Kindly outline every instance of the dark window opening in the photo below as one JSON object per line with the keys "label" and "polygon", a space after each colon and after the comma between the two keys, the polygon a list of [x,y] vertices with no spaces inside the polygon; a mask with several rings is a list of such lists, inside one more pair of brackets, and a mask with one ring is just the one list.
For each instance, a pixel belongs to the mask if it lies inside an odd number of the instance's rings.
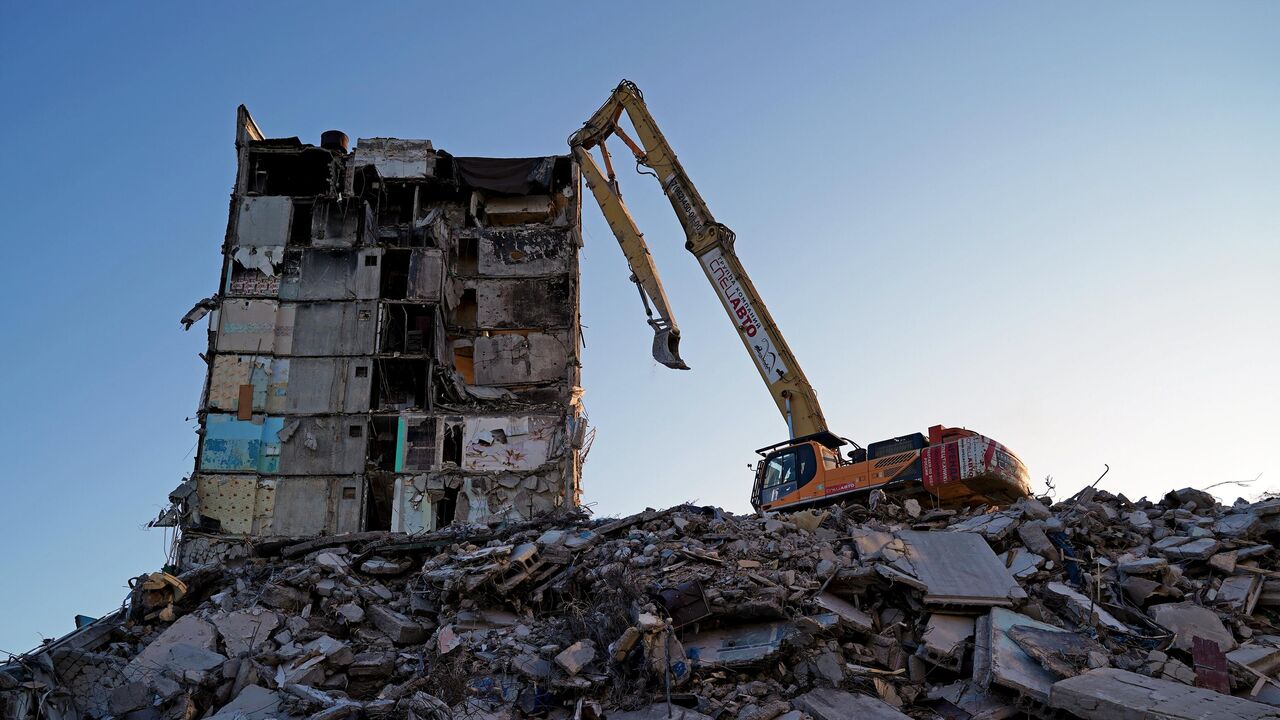
{"label": "dark window opening", "polygon": [[402,300],[407,297],[409,280],[411,251],[389,249],[384,250],[381,277],[381,297],[390,300]]}
{"label": "dark window opening", "polygon": [[309,196],[329,194],[332,190],[333,168],[333,156],[327,151],[316,149],[304,149],[300,151],[278,151],[250,150],[250,169],[249,175],[250,191],[262,195]]}
{"label": "dark window opening", "polygon": [[365,165],[354,168],[350,171],[352,175],[352,187],[354,195],[378,207],[382,191],[384,184],[374,165]]}
{"label": "dark window opening", "polygon": [[378,473],[372,473],[367,476],[366,487],[366,499],[365,530],[375,531],[379,530],[386,531],[391,530],[392,507],[394,503],[394,476]]}
{"label": "dark window opening", "polygon": [[458,489],[454,488],[447,488],[443,490],[443,496],[433,503],[435,527],[437,529],[447,526],[453,523],[457,507]]}
{"label": "dark window opening", "polygon": [[371,399],[372,407],[380,411],[398,411],[427,408],[430,362],[424,359],[386,359],[377,361]]}
{"label": "dark window opening", "polygon": [[463,450],[463,433],[464,425],[460,423],[446,423],[442,445],[442,463],[452,463],[457,466],[462,466]]}
{"label": "dark window opening", "polygon": [[312,217],[311,233],[314,238],[325,240],[331,245],[339,244],[344,245],[354,244],[360,235],[362,220],[366,206],[363,200],[348,198],[340,199],[324,200],[315,205]]}
{"label": "dark window opening", "polygon": [[573,174],[572,172],[573,162],[572,158],[565,156],[556,157],[553,174],[551,194],[556,194],[565,187],[571,185]]}
{"label": "dark window opening", "polygon": [[399,418],[394,416],[372,417],[372,434],[368,444],[367,452],[368,463],[375,468],[389,472],[395,470]]}
{"label": "dark window opening", "polygon": [[378,264],[378,255],[370,254],[365,256],[364,262],[365,266],[372,267],[376,267]]}
{"label": "dark window opening", "polygon": [[364,429],[363,425],[349,425],[349,437],[356,438],[362,437],[364,433]]}
{"label": "dark window opening", "polygon": [[431,352],[435,349],[437,324],[435,306],[397,303],[385,303],[383,333],[379,350],[384,353],[399,353],[414,354]]}
{"label": "dark window opening", "polygon": [[355,377],[360,378],[368,377],[368,373],[369,369],[368,366],[359,366],[355,368]]}
{"label": "dark window opening", "polygon": [[404,426],[403,447],[398,451],[402,453],[399,472],[421,472],[433,469],[436,464],[436,419],[431,417],[413,416],[401,416],[401,421]]}
{"label": "dark window opening", "polygon": [[415,211],[418,206],[417,186],[413,184],[399,183],[384,183],[385,190],[379,210],[377,219],[379,227],[406,225],[413,224]]}
{"label": "dark window opening", "polygon": [[453,325],[460,328],[474,329],[478,327],[478,309],[477,292],[475,288],[465,288],[462,293],[458,304],[453,313]]}
{"label": "dark window opening", "polygon": [[452,264],[456,274],[471,275],[478,273],[479,243],[479,238],[472,236],[464,236],[456,239],[454,246]]}
{"label": "dark window opening", "polygon": [[455,370],[462,376],[467,384],[475,386],[474,346],[470,344],[456,346],[454,349],[453,361]]}
{"label": "dark window opening", "polygon": [[312,243],[312,217],[314,205],[312,201],[306,200],[294,200],[293,217],[291,224],[288,245],[295,247],[310,247]]}

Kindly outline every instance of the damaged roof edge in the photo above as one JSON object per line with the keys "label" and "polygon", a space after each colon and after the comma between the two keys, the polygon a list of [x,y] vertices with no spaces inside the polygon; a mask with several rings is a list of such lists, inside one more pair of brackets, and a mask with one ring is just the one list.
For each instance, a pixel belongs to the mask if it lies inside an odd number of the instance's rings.
{"label": "damaged roof edge", "polygon": [[255,122],[246,105],[242,104],[238,106],[237,113],[236,148],[238,149],[250,141],[260,141],[265,139],[265,136]]}

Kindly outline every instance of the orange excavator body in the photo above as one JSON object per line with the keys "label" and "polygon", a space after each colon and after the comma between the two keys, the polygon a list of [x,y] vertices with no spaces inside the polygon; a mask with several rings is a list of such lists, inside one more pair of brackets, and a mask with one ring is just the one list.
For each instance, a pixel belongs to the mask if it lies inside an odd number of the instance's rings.
{"label": "orange excavator body", "polygon": [[972,431],[936,425],[930,428],[928,436],[917,433],[870,444],[866,449],[857,448],[843,458],[838,450],[849,442],[830,433],[820,433],[759,450],[762,457],[757,467],[751,503],[759,511],[794,510],[856,500],[879,488],[894,496],[919,498],[928,505],[949,506],[1005,504],[1030,494],[1029,474],[1020,459],[1002,444]]}

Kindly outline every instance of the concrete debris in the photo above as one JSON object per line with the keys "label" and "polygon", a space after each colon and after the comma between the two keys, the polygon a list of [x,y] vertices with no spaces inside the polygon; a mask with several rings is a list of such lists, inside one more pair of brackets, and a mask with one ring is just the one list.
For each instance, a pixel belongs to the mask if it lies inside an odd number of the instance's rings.
{"label": "concrete debris", "polygon": [[1174,633],[1173,647],[1190,651],[1193,637],[1200,637],[1215,641],[1224,653],[1234,649],[1239,645],[1214,611],[1191,602],[1155,605],[1150,609],[1151,615],[1157,624]]}
{"label": "concrete debris", "polygon": [[865,695],[856,695],[843,691],[831,689],[816,689],[794,699],[793,703],[796,708],[807,713],[816,720],[844,720],[848,718],[858,718],[862,720],[909,720],[908,716],[882,701]]}
{"label": "concrete debris", "polygon": [[1111,668],[1095,670],[1054,684],[1050,700],[1050,706],[1088,720],[1113,720],[1117,718],[1140,720],[1201,720],[1207,718],[1220,718],[1232,720],[1280,720],[1280,710],[1272,706],[1127,671]]}
{"label": "concrete debris", "polygon": [[737,516],[716,508],[685,505],[606,521],[568,512],[492,525],[460,523],[411,535],[369,531],[296,540],[261,538],[235,555],[173,575],[155,573],[138,578],[123,609],[0,667],[0,720],[106,719],[157,720],[471,718],[739,718],[800,720],[833,717],[1163,717],[1213,717],[1273,718],[1280,703],[1279,573],[1274,549],[1275,502],[1218,507],[1191,489],[1137,502],[1096,490],[1056,505],[1027,499],[1005,509],[931,510],[885,495],[874,510],[854,504],[795,515]]}

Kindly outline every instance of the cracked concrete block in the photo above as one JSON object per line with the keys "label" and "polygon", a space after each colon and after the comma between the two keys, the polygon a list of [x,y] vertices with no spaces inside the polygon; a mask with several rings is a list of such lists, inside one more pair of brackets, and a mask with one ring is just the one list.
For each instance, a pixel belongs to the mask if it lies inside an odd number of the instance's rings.
{"label": "cracked concrete block", "polygon": [[186,615],[176,621],[154,640],[127,665],[126,672],[131,677],[149,679],[173,667],[175,650],[182,661],[187,661],[192,669],[198,669],[205,666],[211,661],[210,657],[200,657],[201,653],[194,653],[189,651],[204,651],[213,656],[218,635],[216,627],[211,623],[194,615]]}
{"label": "cracked concrete block", "polygon": [[1215,642],[1224,653],[1235,649],[1238,645],[1233,635],[1224,625],[1218,615],[1213,611],[1189,601],[1185,602],[1154,605],[1148,611],[1157,624],[1175,633],[1174,647],[1189,651],[1192,647],[1192,638],[1198,636]]}
{"label": "cracked concrete block", "polygon": [[255,684],[251,684],[243,688],[233,700],[220,708],[214,715],[210,716],[207,720],[264,720],[281,717],[279,713],[282,697],[278,692],[267,689]]}
{"label": "cracked concrete block", "polygon": [[210,618],[222,639],[225,650],[230,657],[237,657],[255,654],[264,642],[269,639],[281,622],[278,614],[259,608],[252,610],[242,610],[229,613],[217,613]]}
{"label": "cracked concrete block", "polygon": [[807,713],[816,720],[846,720],[850,718],[859,718],[859,720],[910,720],[909,716],[905,715],[881,700],[863,695],[855,695],[845,691],[826,688],[819,688],[792,699],[792,706]]}
{"label": "cracked concrete block", "polygon": [[1167,680],[1153,678],[1122,670],[1109,668],[1095,670],[1054,683],[1050,694],[1049,703],[1051,707],[1068,712],[1085,720],[1203,720],[1209,718],[1225,720],[1280,720],[1280,710],[1275,707]]}
{"label": "cracked concrete block", "polygon": [[555,662],[570,675],[575,675],[595,659],[595,649],[590,641],[577,641],[555,656]]}
{"label": "cracked concrete block", "polygon": [[384,606],[378,605],[373,605],[366,611],[369,618],[377,628],[389,636],[394,643],[402,645],[409,645],[422,643],[427,639],[428,631],[424,626],[402,614]]}

